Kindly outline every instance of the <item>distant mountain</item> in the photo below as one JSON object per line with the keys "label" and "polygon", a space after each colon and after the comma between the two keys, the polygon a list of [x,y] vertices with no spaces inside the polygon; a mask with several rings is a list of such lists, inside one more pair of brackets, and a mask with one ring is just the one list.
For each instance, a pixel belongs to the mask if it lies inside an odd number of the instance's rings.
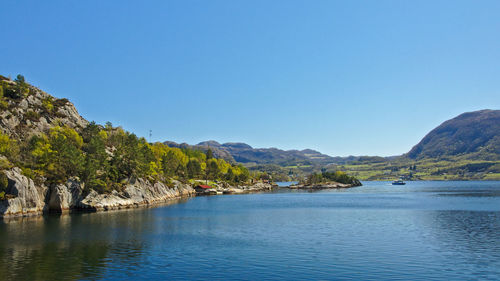
{"label": "distant mountain", "polygon": [[209,147],[213,152],[215,157],[224,159],[231,162],[237,162],[249,165],[255,164],[259,165],[272,164],[283,166],[309,165],[324,166],[331,164],[343,165],[348,164],[372,164],[396,161],[431,159],[436,161],[442,158],[458,157],[473,160],[490,160],[495,161],[500,160],[500,110],[482,110],[473,112],[464,113],[443,123],[429,133],[405,155],[388,157],[366,156],[332,157],[311,149],[297,150],[283,150],[276,148],[254,148],[248,144],[235,142],[222,144],[213,140],[201,142],[195,145],[191,145],[184,143],[180,144],[168,141],[164,143],[172,147],[191,148],[206,151]]}
{"label": "distant mountain", "polygon": [[346,172],[363,180],[392,180],[402,177],[408,180],[500,180],[500,110],[482,110],[464,113],[443,123],[431,131],[416,145],[407,153],[399,156],[385,157],[356,157],[346,166],[341,166]]}
{"label": "distant mountain", "polygon": [[218,142],[214,141],[210,141],[202,142],[196,145],[190,145],[186,143],[181,143],[181,144],[174,142],[170,141],[166,141],[163,143],[171,147],[184,148],[197,149],[205,152],[209,147],[212,150],[214,157],[223,159],[227,161],[232,163],[236,162],[232,155],[226,150],[220,148],[221,145]]}
{"label": "distant mountain", "polygon": [[434,129],[429,133],[415,146],[405,155],[412,159],[435,158],[449,156],[459,156],[464,155],[471,159],[496,160],[500,160],[500,110],[482,110],[478,111],[464,113],[443,123]]}
{"label": "distant mountain", "polygon": [[199,149],[204,151],[210,148],[216,157],[225,159],[225,160],[247,164],[253,163],[258,164],[277,164],[282,166],[295,165],[312,165],[310,164],[325,165],[344,159],[340,157],[332,157],[311,149],[299,150],[283,150],[276,148],[254,148],[247,144],[243,143],[227,143],[221,144],[212,140],[198,143],[197,145],[179,144],[168,141],[164,143],[172,147],[189,148]]}

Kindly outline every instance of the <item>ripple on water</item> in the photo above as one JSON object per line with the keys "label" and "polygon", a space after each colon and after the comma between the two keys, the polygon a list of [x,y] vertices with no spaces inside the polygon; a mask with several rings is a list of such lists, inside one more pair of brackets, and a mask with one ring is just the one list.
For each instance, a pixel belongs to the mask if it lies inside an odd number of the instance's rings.
{"label": "ripple on water", "polygon": [[194,198],[182,204],[153,209],[139,209],[131,211],[63,216],[50,216],[38,219],[13,222],[0,222],[0,264],[3,274],[0,279],[178,279],[202,280],[211,279],[256,280],[295,279],[399,279],[412,280],[449,279],[453,280],[480,279],[500,280],[500,208],[498,198],[500,183],[427,182],[411,183],[405,188],[394,188],[386,183],[367,183],[360,188],[312,193],[302,192]]}

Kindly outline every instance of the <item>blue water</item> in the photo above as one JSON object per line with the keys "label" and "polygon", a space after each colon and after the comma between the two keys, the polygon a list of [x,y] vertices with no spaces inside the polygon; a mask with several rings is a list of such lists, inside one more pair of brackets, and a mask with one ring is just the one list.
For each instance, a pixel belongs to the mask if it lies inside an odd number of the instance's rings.
{"label": "blue water", "polygon": [[280,187],[287,187],[294,184],[298,184],[300,182],[296,181],[289,181],[287,182],[277,182],[276,184]]}
{"label": "blue water", "polygon": [[364,186],[348,189],[315,192],[289,191],[244,195],[230,195],[193,198],[163,207],[89,214],[77,214],[0,222],[0,279],[46,280],[61,279],[110,279],[273,280],[280,279],[297,280],[338,279],[443,280],[500,279],[500,182],[410,182],[405,186],[393,186],[386,182],[364,182]]}

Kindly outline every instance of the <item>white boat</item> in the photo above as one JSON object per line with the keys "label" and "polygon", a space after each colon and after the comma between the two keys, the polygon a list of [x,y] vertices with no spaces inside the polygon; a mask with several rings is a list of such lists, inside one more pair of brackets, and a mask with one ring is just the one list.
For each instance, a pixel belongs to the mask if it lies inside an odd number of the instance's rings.
{"label": "white boat", "polygon": [[397,180],[396,180],[392,182],[392,185],[405,185],[406,183],[401,179]]}

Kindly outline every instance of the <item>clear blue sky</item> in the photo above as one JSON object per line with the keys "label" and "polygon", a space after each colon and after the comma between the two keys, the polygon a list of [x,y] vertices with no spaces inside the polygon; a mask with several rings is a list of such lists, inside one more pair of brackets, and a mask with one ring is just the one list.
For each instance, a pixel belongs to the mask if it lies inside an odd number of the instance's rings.
{"label": "clear blue sky", "polygon": [[28,81],[55,96],[69,98],[85,118],[102,123],[109,121],[143,137],[153,130],[153,141],[169,140],[192,143],[212,139],[222,142],[245,142],[255,147],[310,148],[332,155],[393,155],[405,153],[429,131],[443,121],[466,111],[500,108],[500,1],[255,1],[67,1],[3,1],[0,8],[1,39],[0,44],[0,75],[24,74]]}

